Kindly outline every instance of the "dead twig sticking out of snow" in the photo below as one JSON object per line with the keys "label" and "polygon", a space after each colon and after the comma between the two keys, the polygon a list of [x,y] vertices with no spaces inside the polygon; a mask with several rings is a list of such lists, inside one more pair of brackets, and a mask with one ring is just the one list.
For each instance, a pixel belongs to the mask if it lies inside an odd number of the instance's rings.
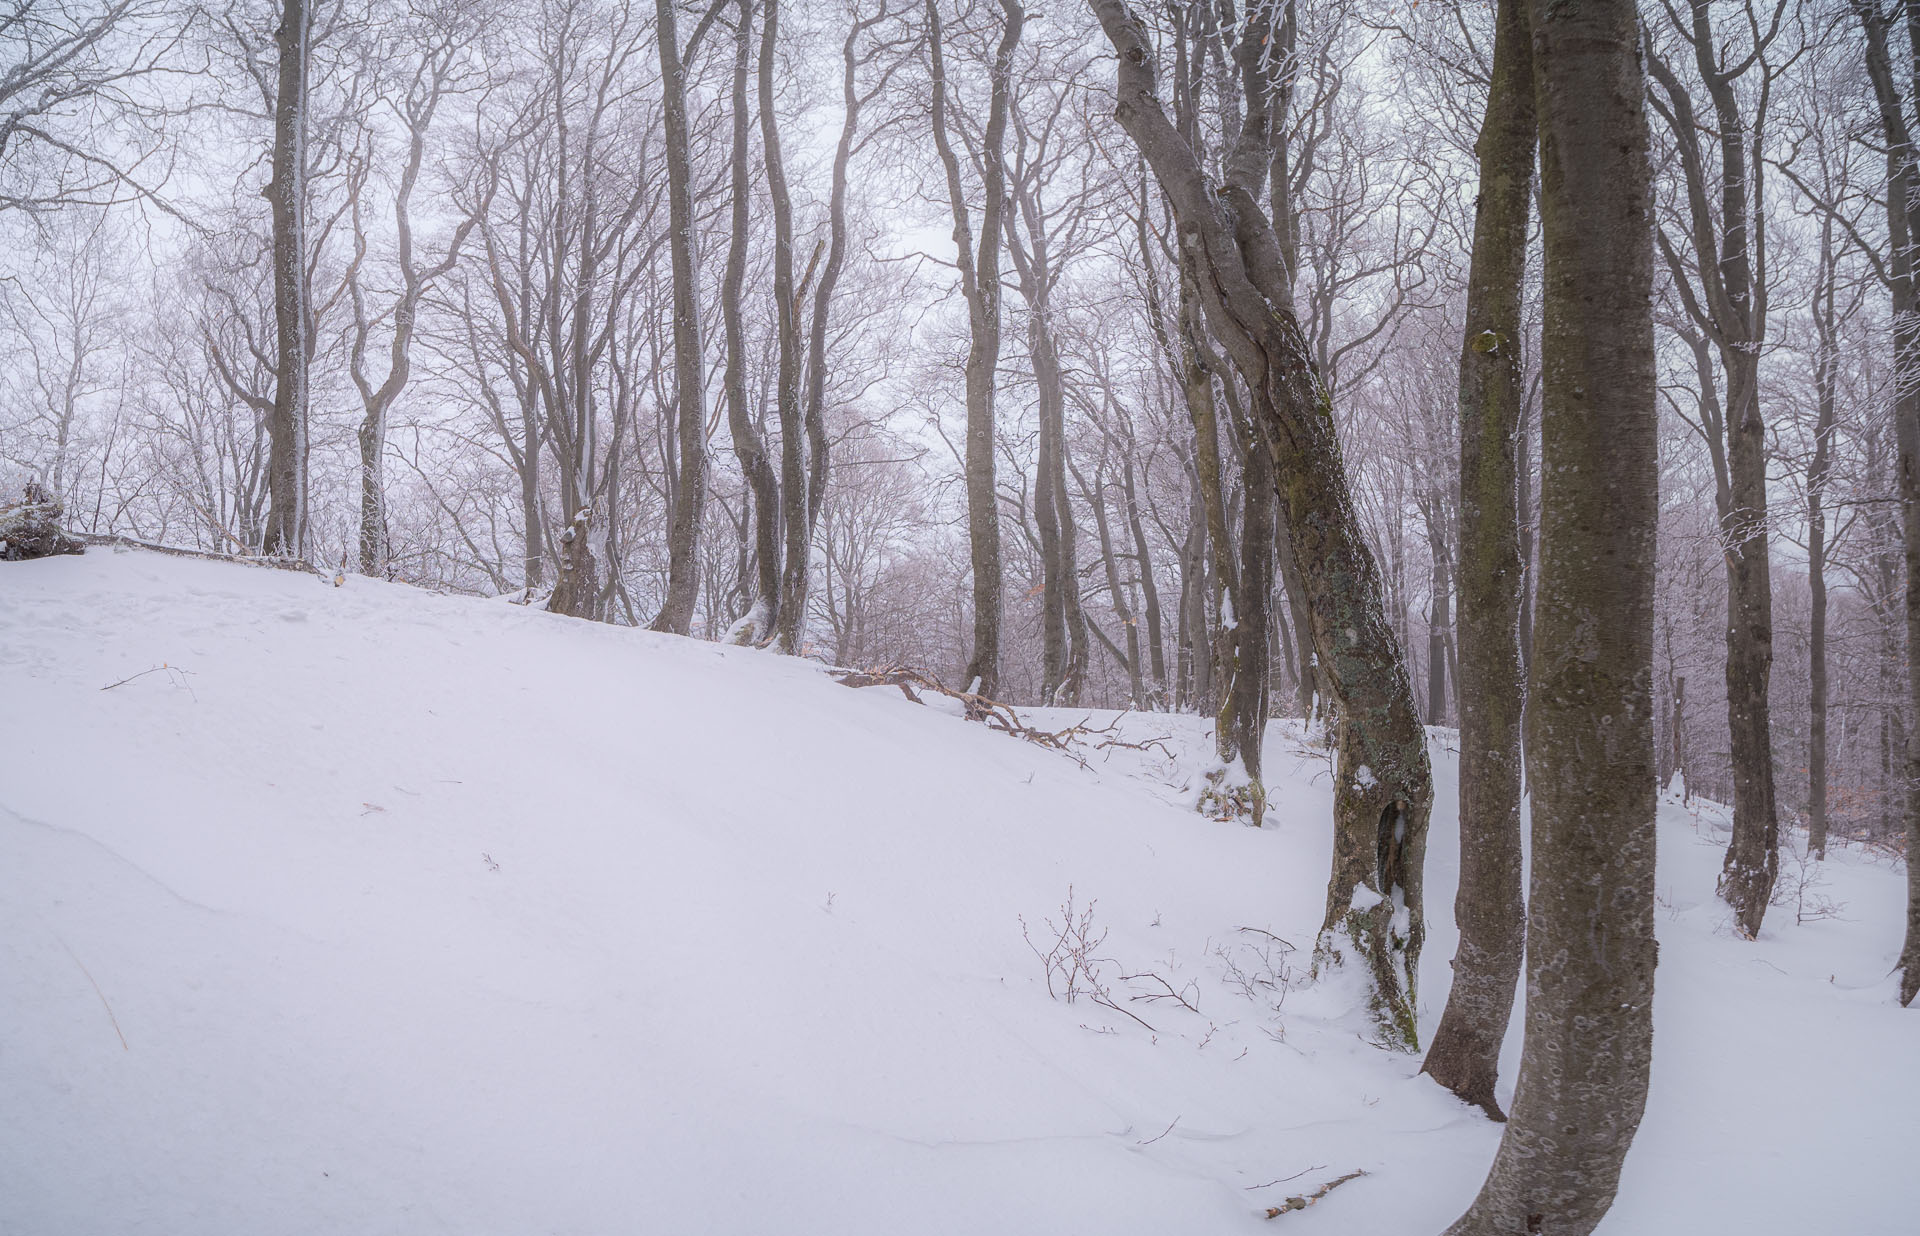
{"label": "dead twig sticking out of snow", "polygon": [[1310,1194],[1288,1198],[1280,1205],[1267,1208],[1264,1215],[1269,1220],[1291,1211],[1302,1210],[1316,1203],[1340,1185],[1368,1174],[1365,1170],[1355,1170],[1325,1184]]}
{"label": "dead twig sticking out of snow", "polygon": [[1325,1165],[1314,1165],[1293,1174],[1257,1185],[1246,1187],[1247,1191],[1255,1190],[1293,1181],[1311,1172],[1325,1170]]}
{"label": "dead twig sticking out of snow", "polygon": [[1035,941],[1023,915],[1019,919],[1026,942],[1042,963],[1050,996],[1072,1003],[1083,994],[1096,1004],[1126,1016],[1156,1035],[1158,1031],[1132,1011],[1117,1003],[1101,973],[1104,966],[1117,963],[1098,954],[1108,934],[1106,929],[1094,927],[1094,914],[1097,901],[1089,901],[1084,908],[1076,909],[1074,889],[1070,885],[1067,898],[1061,909],[1063,919],[1057,927],[1051,918],[1042,920],[1056,938],[1045,951]]}
{"label": "dead twig sticking out of snow", "polygon": [[1155,752],[1168,759],[1175,758],[1164,737],[1153,737],[1134,742],[1119,738],[1118,727],[1125,714],[1102,727],[1092,727],[1090,716],[1078,723],[1059,730],[1049,730],[1024,723],[1013,708],[977,693],[952,690],[927,671],[907,666],[888,666],[870,670],[831,668],[829,674],[843,685],[856,688],[879,686],[896,686],[912,703],[926,703],[915,690],[929,691],[961,702],[966,718],[1067,756],[1084,768],[1088,759],[1078,747],[1097,752],[1117,750]]}
{"label": "dead twig sticking out of snow", "polygon": [[1149,982],[1158,984],[1162,991],[1150,991],[1129,997],[1134,1001],[1155,1001],[1172,999],[1198,1016],[1199,1010],[1183,991],[1191,992],[1197,1000],[1197,986],[1190,981],[1183,990],[1177,990],[1162,976],[1157,973],[1150,972],[1142,975],[1120,975],[1122,982]]}
{"label": "dead twig sticking out of snow", "polygon": [[156,672],[166,672],[171,682],[175,685],[187,690],[190,696],[197,702],[197,697],[185,680],[189,671],[173,666],[169,663],[163,663],[101,687],[101,691],[108,691]]}
{"label": "dead twig sticking out of snow", "polygon": [[1178,1123],[1180,1116],[1176,1116],[1173,1120],[1162,1133],[1152,1138],[1137,1142],[1136,1144],[1143,1146],[1152,1144],[1162,1139],[1168,1135]]}
{"label": "dead twig sticking out of snow", "polygon": [[63,938],[55,934],[55,938],[87,979],[99,998],[123,1047],[123,1051],[130,1051],[127,1041],[108,1000],[98,983]]}

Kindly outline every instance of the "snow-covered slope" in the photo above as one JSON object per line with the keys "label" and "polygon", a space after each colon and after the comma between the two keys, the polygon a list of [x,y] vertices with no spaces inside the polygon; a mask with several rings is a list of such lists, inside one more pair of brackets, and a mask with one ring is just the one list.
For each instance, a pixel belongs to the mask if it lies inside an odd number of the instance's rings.
{"label": "snow-covered slope", "polygon": [[[1339,983],[1286,990],[1320,914],[1328,849],[1325,760],[1276,723],[1267,750],[1275,807],[1264,830],[1206,820],[1178,805],[1207,744],[1197,718],[1128,717],[1121,732],[1166,745],[1090,753],[1090,768],[881,689],[849,691],[805,663],[351,578],[341,589],[298,574],[101,551],[0,569],[0,1233],[1131,1233],[1268,1231],[1263,1208],[1359,1167],[1370,1173],[1274,1225],[1354,1236],[1438,1232],[1477,1190],[1499,1131],[1416,1073],[1417,1060],[1369,1048]],[[1901,873],[1859,854],[1837,853],[1816,892],[1845,909],[1804,926],[1779,909],[1759,945],[1734,940],[1713,891],[1719,816],[1666,808],[1662,838],[1663,941],[1653,1098],[1606,1232],[1912,1232],[1920,1015],[1894,1009],[1882,979],[1898,946]],[[1429,1033],[1445,996],[1454,874],[1453,763],[1441,736],[1423,997]],[[1069,894],[1106,940],[1091,955],[1116,1007],[1050,998],[1042,962]]]}

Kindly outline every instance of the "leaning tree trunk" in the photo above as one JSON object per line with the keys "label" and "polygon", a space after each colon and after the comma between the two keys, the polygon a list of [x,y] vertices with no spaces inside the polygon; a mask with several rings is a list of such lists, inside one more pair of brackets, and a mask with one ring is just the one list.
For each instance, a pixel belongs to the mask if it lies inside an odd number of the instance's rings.
{"label": "leaning tree trunk", "polygon": [[1432,791],[1425,741],[1398,642],[1385,618],[1380,580],[1355,509],[1328,396],[1292,310],[1280,242],[1259,203],[1271,162],[1277,120],[1269,109],[1286,66],[1264,52],[1281,30],[1279,3],[1263,0],[1249,7],[1235,54],[1245,115],[1238,138],[1225,156],[1225,182],[1215,184],[1159,103],[1151,39],[1123,0],[1091,0],[1119,60],[1116,116],[1142,152],[1173,207],[1181,251],[1193,253],[1208,324],[1247,386],[1251,417],[1273,459],[1280,509],[1311,611],[1313,641],[1338,713],[1334,859],[1323,926],[1315,951],[1317,969],[1352,966],[1368,981],[1367,1007],[1380,1043],[1407,1051],[1417,1044],[1415,984],[1423,927],[1421,878]]}
{"label": "leaning tree trunk", "polygon": [[669,210],[669,248],[672,268],[678,468],[668,533],[668,591],[651,629],[685,635],[690,632],[699,589],[698,539],[708,485],[703,350],[698,302],[697,261],[685,71],[678,41],[674,0],[656,0],[656,39],[661,67]]}
{"label": "leaning tree trunk", "polygon": [[1524,400],[1523,291],[1536,136],[1532,56],[1526,0],[1500,0],[1491,86],[1479,142],[1480,179],[1460,368],[1459,704],[1460,712],[1459,804],[1461,860],[1455,914],[1461,935],[1447,1006],[1422,1068],[1441,1084],[1497,1121],[1506,1119],[1495,1097],[1500,1052],[1512,1011],[1525,942],[1521,832],[1523,683],[1519,642],[1522,572],[1518,499],[1518,444]]}
{"label": "leaning tree trunk", "polygon": [[271,175],[265,190],[272,214],[272,254],[276,335],[276,382],[272,410],[268,419],[268,466],[269,512],[263,549],[269,556],[304,557],[307,516],[308,352],[310,303],[306,265],[305,190],[310,18],[306,0],[281,0],[281,20],[275,31],[278,65]]}
{"label": "leaning tree trunk", "polygon": [[1524,1048],[1512,1112],[1487,1182],[1448,1236],[1586,1236],[1610,1208],[1625,1155],[1644,1109],[1649,1077],[1654,971],[1655,809],[1652,647],[1658,427],[1651,301],[1651,193],[1638,15],[1633,0],[1532,0],[1530,11],[1540,143],[1545,272],[1542,534],[1536,648],[1528,709],[1533,834]]}

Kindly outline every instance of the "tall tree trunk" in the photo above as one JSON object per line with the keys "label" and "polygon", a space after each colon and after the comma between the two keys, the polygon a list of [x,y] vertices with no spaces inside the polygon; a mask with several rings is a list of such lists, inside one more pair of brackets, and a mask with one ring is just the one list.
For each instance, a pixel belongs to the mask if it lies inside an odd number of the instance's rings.
{"label": "tall tree trunk", "polygon": [[761,135],[768,191],[775,225],[773,262],[778,344],[776,403],[782,432],[781,517],[785,532],[785,558],[774,646],[789,653],[800,653],[805,630],[805,597],[811,544],[808,490],[808,456],[801,388],[801,327],[795,278],[792,212],[779,135],[774,70],[776,62],[780,0],[765,0],[758,84]]}
{"label": "tall tree trunk", "polygon": [[678,466],[668,536],[668,583],[663,605],[651,625],[653,630],[685,635],[690,632],[699,590],[698,541],[708,484],[703,348],[699,315],[690,146],[687,110],[686,74],[677,33],[675,0],[656,0],[656,39],[662,74],[662,111],[668,174],[669,242],[672,269]]}
{"label": "tall tree trunk", "polygon": [[1250,7],[1234,53],[1245,113],[1237,139],[1225,155],[1225,180],[1215,185],[1158,101],[1151,40],[1123,0],[1091,0],[1106,35],[1119,57],[1116,116],[1146,158],[1175,212],[1180,250],[1195,252],[1208,323],[1248,388],[1250,415],[1274,461],[1278,500],[1312,612],[1313,640],[1339,711],[1334,857],[1324,924],[1315,952],[1317,969],[1353,965],[1367,979],[1369,1011],[1381,1044],[1410,1051],[1417,1042],[1415,975],[1425,927],[1421,899],[1426,827],[1433,793],[1426,749],[1401,651],[1384,617],[1379,575],[1354,506],[1328,393],[1291,309],[1279,239],[1259,203],[1269,174],[1277,119],[1270,107],[1285,66],[1265,53],[1283,27],[1278,0],[1261,0]]}
{"label": "tall tree trunk", "polygon": [[[1116,618],[1122,626],[1126,643],[1125,661],[1129,677],[1130,707],[1145,707],[1147,698],[1147,690],[1142,677],[1138,625],[1124,589],[1114,548],[1106,502],[1106,484],[1103,471],[1096,470],[1094,486],[1090,495],[1112,607]],[[1076,473],[1076,477],[1085,490],[1085,481]]]}
{"label": "tall tree trunk", "polygon": [[781,493],[764,440],[749,403],[743,299],[750,226],[752,183],[750,171],[750,130],[747,85],[752,52],[753,0],[739,0],[731,97],[732,119],[731,183],[733,193],[730,242],[722,290],[723,321],[726,340],[725,393],[730,431],[751,498],[754,555],[754,592],[749,611],[750,626],[741,636],[754,643],[769,638],[781,616]]}
{"label": "tall tree trunk", "polygon": [[1127,519],[1142,596],[1141,603],[1147,627],[1147,651],[1150,679],[1145,707],[1165,707],[1167,692],[1167,672],[1164,648],[1163,617],[1159,591],[1138,497],[1132,444],[1129,440],[1123,464],[1123,494]]}
{"label": "tall tree trunk", "polygon": [[730,432],[752,503],[753,591],[741,640],[759,643],[772,636],[781,617],[782,545],[780,535],[782,513],[780,486],[748,398],[746,339],[743,304],[752,194],[750,167],[750,115],[747,88],[752,52],[753,0],[739,0],[732,83],[731,230],[721,293],[726,356],[723,384]]}
{"label": "tall tree trunk", "polygon": [[1682,803],[1689,802],[1691,795],[1691,780],[1688,766],[1686,733],[1685,702],[1686,677],[1680,676],[1674,679],[1674,689],[1671,705],[1672,760],[1675,775],[1679,777],[1682,788]]}
{"label": "tall tree trunk", "polygon": [[1183,271],[1180,321],[1181,333],[1181,388],[1194,433],[1194,468],[1198,505],[1205,533],[1208,597],[1216,622],[1210,633],[1205,626],[1206,605],[1196,606],[1193,636],[1197,659],[1204,647],[1210,667],[1205,677],[1211,692],[1202,687],[1202,697],[1210,699],[1215,711],[1215,756],[1223,763],[1230,763],[1238,756],[1238,727],[1235,720],[1238,647],[1233,625],[1238,591],[1237,574],[1227,523],[1219,429],[1213,376],[1202,358],[1197,287],[1190,273]]}
{"label": "tall tree trunk", "polygon": [[309,370],[308,342],[311,307],[306,264],[306,147],[311,20],[306,0],[280,0],[280,21],[275,30],[278,69],[270,179],[264,191],[271,208],[276,353],[275,392],[268,424],[268,467],[269,511],[263,550],[268,555],[300,559],[306,555]]}
{"label": "tall tree trunk", "polygon": [[1815,364],[1816,414],[1814,454],[1807,471],[1809,630],[1808,853],[1817,859],[1825,859],[1828,836],[1828,680],[1827,647],[1828,595],[1826,577],[1827,530],[1825,506],[1826,492],[1831,480],[1833,438],[1837,423],[1837,397],[1838,345],[1835,307],[1836,281],[1832,218],[1822,222],[1819,270],[1813,305],[1818,347]]}
{"label": "tall tree trunk", "polygon": [[963,295],[968,305],[971,342],[965,368],[967,423],[964,454],[970,553],[973,576],[973,647],[966,670],[967,689],[991,697],[999,688],[1002,603],[1002,569],[998,503],[995,481],[995,373],[1001,346],[1000,266],[1006,191],[1004,146],[1011,92],[1011,61],[1022,32],[1026,13],[1016,0],[998,0],[1003,16],[1002,32],[990,70],[989,109],[977,152],[982,168],[983,200],[977,253],[973,252],[971,213],[966,203],[960,158],[950,140],[943,28],[937,0],[926,0],[927,46],[933,77],[931,116],[933,136],[946,173]]}
{"label": "tall tree trunk", "polygon": [[1427,526],[1430,561],[1430,581],[1431,595],[1428,640],[1427,722],[1440,727],[1448,722],[1446,692],[1449,639],[1453,619],[1449,554],[1443,523],[1445,509],[1436,493],[1428,501]]}
{"label": "tall tree trunk", "polygon": [[[1906,575],[1905,618],[1908,651],[1906,683],[1907,714],[1913,720],[1903,743],[1904,809],[1909,891],[1906,933],[1899,960],[1899,1002],[1908,1006],[1920,993],[1920,862],[1912,861],[1920,852],[1920,663],[1920,521],[1920,295],[1911,247],[1920,235],[1920,153],[1915,144],[1905,99],[1897,86],[1888,43],[1888,21],[1874,0],[1854,0],[1867,37],[1866,64],[1881,116],[1888,157],[1887,205],[1889,232],[1885,269],[1892,299],[1895,382],[1894,410]],[[1912,0],[1897,0],[1894,13],[1905,23],[1909,41],[1906,81],[1920,83],[1920,6]]]}
{"label": "tall tree trunk", "polygon": [[[1022,265],[1034,268],[1023,272],[1021,287],[1027,301],[1029,350],[1037,390],[1038,442],[1033,508],[1041,547],[1043,631],[1041,703],[1052,705],[1068,681],[1070,655],[1066,592],[1069,585],[1061,545],[1064,524],[1071,522],[1070,511],[1063,510],[1064,490],[1055,489],[1055,476],[1061,462],[1064,395],[1060,363],[1047,319],[1046,293],[1040,281],[1045,259],[1041,240],[1035,237],[1032,254]],[[1023,251],[1011,246],[1017,255]]]}
{"label": "tall tree trunk", "polygon": [[1738,363],[1728,365],[1729,474],[1732,481],[1732,502],[1722,521],[1723,532],[1734,544],[1726,556],[1729,576],[1727,659],[1726,668],[1734,810],[1732,834],[1720,879],[1720,892],[1735,911],[1737,926],[1750,939],[1758,934],[1778,873],[1778,828],[1768,698],[1772,653],[1771,593],[1765,493],[1766,445],[1758,391],[1757,354],[1741,354]]}
{"label": "tall tree trunk", "polygon": [[[1757,937],[1778,872],[1778,826],[1768,698],[1772,658],[1771,588],[1766,493],[1766,436],[1757,372],[1768,319],[1764,215],[1760,213],[1763,161],[1759,158],[1769,93],[1763,89],[1751,114],[1743,115],[1736,83],[1757,62],[1763,76],[1772,70],[1763,60],[1764,42],[1730,69],[1731,51],[1718,38],[1708,0],[1690,0],[1688,21],[1668,10],[1691,50],[1714,113],[1711,127],[1697,117],[1687,88],[1658,54],[1649,57],[1648,68],[1666,96],[1654,103],[1674,134],[1687,204],[1692,273],[1663,233],[1661,245],[1686,314],[1715,345],[1724,374],[1725,414],[1715,414],[1712,367],[1699,355],[1700,394],[1716,476],[1716,497],[1728,579],[1726,676],[1734,807],[1733,830],[1719,883],[1743,936]],[[1699,137],[1703,130],[1717,137],[1717,167]],[[1747,141],[1755,143],[1756,157],[1748,159]],[[1709,200],[1718,188],[1717,214]]]}
{"label": "tall tree trunk", "polygon": [[1512,1112],[1486,1183],[1448,1236],[1587,1236],[1610,1208],[1625,1155],[1645,1107],[1651,1057],[1654,967],[1655,811],[1652,646],[1658,429],[1651,302],[1651,192],[1638,14],[1633,0],[1531,0],[1530,15],[1539,129],[1545,272],[1542,536],[1536,657],[1528,707],[1533,833],[1524,1047]]}
{"label": "tall tree trunk", "polygon": [[1263,751],[1266,722],[1271,709],[1271,634],[1276,624],[1273,608],[1275,585],[1275,481],[1272,460],[1243,414],[1235,418],[1240,427],[1244,476],[1239,572],[1234,627],[1236,672],[1232,688],[1237,696],[1232,718],[1237,728],[1236,744],[1249,779],[1251,822],[1256,826],[1262,823],[1266,801],[1263,777]]}
{"label": "tall tree trunk", "polygon": [[1523,684],[1519,643],[1522,573],[1517,454],[1525,400],[1523,295],[1536,129],[1530,25],[1525,0],[1499,0],[1490,94],[1477,148],[1480,172],[1460,371],[1460,642],[1457,693],[1460,710],[1460,878],[1454,908],[1461,935],[1448,1002],[1422,1068],[1435,1080],[1497,1121],[1506,1119],[1494,1095],[1500,1053],[1513,1008],[1526,940],[1521,834]]}
{"label": "tall tree trunk", "polygon": [[1300,580],[1298,564],[1294,560],[1290,533],[1282,523],[1275,538],[1277,563],[1292,625],[1297,641],[1297,677],[1298,707],[1302,718],[1311,723],[1315,716],[1317,704],[1321,697],[1317,656],[1314,652],[1304,590]]}

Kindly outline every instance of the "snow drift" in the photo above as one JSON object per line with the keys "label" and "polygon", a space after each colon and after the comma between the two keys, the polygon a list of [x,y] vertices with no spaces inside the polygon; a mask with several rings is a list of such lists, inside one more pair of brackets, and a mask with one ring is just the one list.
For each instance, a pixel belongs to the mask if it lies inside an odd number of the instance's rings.
{"label": "snow drift", "polygon": [[[1259,831],[1188,810],[1210,747],[1204,718],[1131,715],[1115,731],[1146,749],[1088,750],[1088,767],[880,689],[849,691],[804,662],[372,582],[98,551],[0,569],[0,1231],[8,1233],[890,1233],[1439,1232],[1473,1196],[1499,1131],[1417,1073],[1418,1060],[1375,1050],[1341,982],[1300,983],[1322,905],[1329,844],[1326,756],[1281,722],[1269,731],[1270,817]],[[1893,1008],[1884,978],[1898,947],[1903,878],[1888,860],[1841,850],[1770,921],[1759,944],[1737,942],[1713,893],[1724,816],[1663,806],[1661,962],[1652,1097],[1607,1233],[1911,1231],[1920,1015]],[[1422,1033],[1445,1002],[1456,845],[1450,736],[1438,730]],[[1072,1000],[1041,958],[1058,944],[1068,899],[1090,942]],[[1358,1168],[1369,1174],[1268,1225],[1264,1208]]]}

